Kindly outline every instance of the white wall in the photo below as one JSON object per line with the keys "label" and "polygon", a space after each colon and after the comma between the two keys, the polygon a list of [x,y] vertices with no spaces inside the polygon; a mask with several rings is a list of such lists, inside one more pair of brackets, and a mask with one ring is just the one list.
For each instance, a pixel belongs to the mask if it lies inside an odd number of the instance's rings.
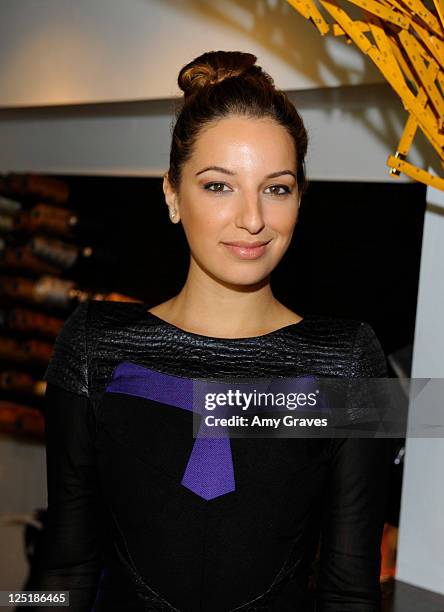
{"label": "white wall", "polygon": [[[444,440],[440,438],[407,438],[400,522],[397,577],[406,582],[444,594]],[[444,193],[428,187],[427,194],[428,203],[424,227],[412,370],[412,378],[444,378],[444,326],[443,321],[444,303]]]}
{"label": "white wall", "polygon": [[284,0],[2,0],[0,8],[0,107],[64,104],[166,98],[177,94],[176,77],[181,67],[203,52],[216,49],[249,51],[257,55],[260,65],[272,72],[278,86],[284,89],[299,89],[350,84],[379,82],[383,80],[376,69],[352,46],[346,45],[343,39],[325,38]]}
{"label": "white wall", "polygon": [[[198,54],[211,49],[241,50],[256,53],[260,64],[271,73],[277,85],[290,92],[305,120],[311,137],[308,165],[309,175],[312,179],[392,180],[385,165],[387,156],[394,153],[407,116],[398,98],[385,83],[371,61],[352,45],[346,45],[343,37],[321,36],[315,27],[283,0],[101,0],[1,0],[0,10],[0,170],[160,175],[167,167],[173,97],[179,94],[176,82],[178,69]],[[422,167],[436,163],[435,156],[423,139],[416,139],[409,159]],[[16,113],[8,113],[4,108],[16,108]]]}
{"label": "white wall", "polygon": [[[167,169],[174,105],[172,100],[118,104],[109,104],[37,109],[0,110],[0,172],[15,171],[28,171],[62,173],[134,175],[160,175]],[[310,139],[307,168],[310,179],[394,181],[407,179],[392,179],[385,164],[388,153],[394,153],[406,118],[406,114],[396,96],[386,84],[371,85],[290,92],[291,97],[304,118]],[[419,137],[410,151],[409,159],[423,167],[432,162],[432,148]]]}

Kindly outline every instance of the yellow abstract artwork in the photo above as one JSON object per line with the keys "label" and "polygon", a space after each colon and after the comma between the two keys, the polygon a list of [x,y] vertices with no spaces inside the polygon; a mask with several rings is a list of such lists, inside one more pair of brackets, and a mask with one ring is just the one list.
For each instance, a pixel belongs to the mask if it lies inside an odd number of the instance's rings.
{"label": "yellow abstract artwork", "polygon": [[345,36],[347,44],[354,44],[371,59],[389,84],[398,95],[408,115],[396,152],[388,157],[387,164],[393,177],[399,176],[401,172],[413,179],[444,191],[444,179],[410,163],[407,156],[418,129],[421,130],[437,154],[442,168],[444,168],[444,0],[434,0],[427,6],[420,0],[344,0],[344,5],[351,4],[359,8],[362,15],[362,19],[352,19],[345,9],[333,0],[288,0],[286,1],[304,17],[312,22],[322,35]]}

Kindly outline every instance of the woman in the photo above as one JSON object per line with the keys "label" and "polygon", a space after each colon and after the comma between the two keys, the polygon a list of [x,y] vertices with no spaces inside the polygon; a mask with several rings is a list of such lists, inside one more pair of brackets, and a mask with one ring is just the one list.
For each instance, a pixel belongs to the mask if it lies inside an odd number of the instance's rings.
{"label": "woman", "polygon": [[303,611],[312,609],[308,583],[320,541],[315,610],[325,612],[380,611],[380,547],[392,447],[385,439],[231,438],[231,477],[217,481],[220,457],[211,454],[211,446],[199,445],[191,432],[192,413],[182,400],[192,379],[221,379],[225,376],[257,377],[330,376],[386,376],[385,358],[378,340],[368,323],[325,316],[294,313],[274,298],[269,277],[290,245],[305,184],[306,131],[296,109],[249,53],[216,51],[204,54],[182,68],[178,79],[185,98],[174,128],[169,170],[164,179],[164,193],[172,223],[182,223],[190,248],[190,267],[181,293],[151,309],[143,303],[87,302],[77,306],[60,333],[47,372],[47,410],[48,524],[34,588],[70,591],[70,610],[102,612],[156,610],[219,612],[256,610]]}

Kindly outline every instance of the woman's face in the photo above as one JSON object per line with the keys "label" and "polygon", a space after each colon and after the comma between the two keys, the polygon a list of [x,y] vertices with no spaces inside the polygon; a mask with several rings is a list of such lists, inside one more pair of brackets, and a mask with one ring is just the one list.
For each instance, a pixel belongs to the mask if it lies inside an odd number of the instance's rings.
{"label": "woman's face", "polygon": [[[179,192],[174,192],[165,178],[164,185],[167,204],[177,211],[175,220],[181,219],[193,260],[200,268],[214,277],[229,284],[246,285],[258,283],[269,275],[281,259],[289,246],[298,217],[299,199],[296,177],[297,168],[295,147],[292,138],[284,128],[270,119],[255,119],[236,116],[219,120],[200,132],[191,158],[184,164]],[[267,243],[258,249],[227,245],[234,242],[249,243]]]}

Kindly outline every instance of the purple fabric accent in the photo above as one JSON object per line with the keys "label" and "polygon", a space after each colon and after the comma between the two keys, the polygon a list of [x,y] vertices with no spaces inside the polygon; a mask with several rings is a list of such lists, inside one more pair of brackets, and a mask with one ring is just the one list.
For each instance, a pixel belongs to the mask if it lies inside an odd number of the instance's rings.
{"label": "purple fabric accent", "polygon": [[193,380],[188,378],[178,377],[153,370],[144,366],[129,362],[121,362],[114,370],[112,379],[108,384],[106,388],[106,392],[123,393],[149,399],[191,411],[193,410]]}
{"label": "purple fabric accent", "polygon": [[[224,431],[221,437],[215,438],[205,438],[199,437],[203,429],[201,425],[192,449],[182,480],[181,484],[204,499],[209,500],[235,490],[235,481],[230,441],[226,428],[218,428]],[[193,379],[175,376],[163,373],[129,362],[121,362],[114,370],[112,379],[106,387],[106,392],[122,393],[149,399],[180,408],[193,411]]]}
{"label": "purple fabric accent", "polygon": [[196,438],[181,484],[188,488],[204,499],[208,500],[231,492],[235,490],[235,482],[231,448],[230,443],[230,439],[227,434],[225,437],[217,438]]}
{"label": "purple fabric accent", "polygon": [[[235,481],[230,439],[228,428],[220,425],[210,428],[210,435],[205,435],[206,428],[205,419],[203,418],[180,484],[207,500],[235,491]],[[118,364],[113,373],[112,379],[106,387],[107,392],[128,394],[152,400],[194,412],[193,407],[193,379],[166,374],[134,363],[125,361]],[[288,386],[288,391],[293,391],[293,382],[280,378],[265,382],[262,390],[272,392],[275,388],[281,392]],[[309,375],[298,379],[298,392],[308,391],[317,377]],[[229,407],[219,407],[218,417],[228,416]],[[320,402],[321,413],[328,409],[328,405]],[[268,407],[257,408],[258,412],[265,411]],[[276,411],[285,411],[284,407],[278,407]],[[199,413],[206,412],[202,407]]]}

